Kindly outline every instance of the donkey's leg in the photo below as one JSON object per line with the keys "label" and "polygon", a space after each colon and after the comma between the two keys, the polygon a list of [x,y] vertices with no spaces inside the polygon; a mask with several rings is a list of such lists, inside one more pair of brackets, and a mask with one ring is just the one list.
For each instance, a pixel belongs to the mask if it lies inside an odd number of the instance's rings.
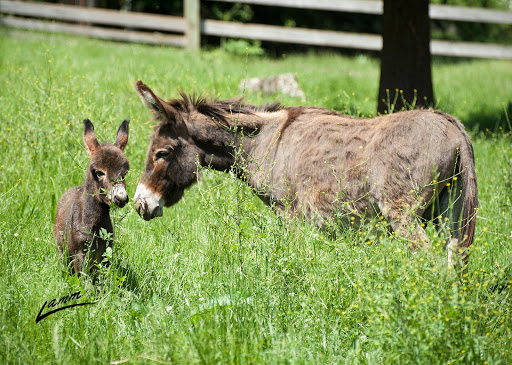
{"label": "donkey's leg", "polygon": [[463,207],[463,201],[460,192],[458,194],[456,186],[451,189],[447,188],[444,189],[439,198],[439,203],[436,214],[436,228],[439,234],[444,233],[447,238],[447,243],[445,247],[448,258],[448,265],[451,269],[461,257],[456,256],[461,254],[460,249],[460,231],[461,215]]}
{"label": "donkey's leg", "polygon": [[80,275],[84,264],[84,254],[82,250],[78,250],[74,256],[73,254],[73,264],[75,272],[78,275]]}
{"label": "donkey's leg", "polygon": [[388,221],[396,234],[410,240],[412,250],[415,251],[422,247],[430,247],[430,242],[424,230],[419,223],[416,215],[413,210],[414,209],[404,207],[403,202],[400,202],[401,207],[397,204],[387,204],[383,206],[379,205],[382,213]]}
{"label": "donkey's leg", "polygon": [[407,214],[406,212],[407,217],[403,217],[397,221],[391,221],[391,225],[394,231],[399,235],[408,239],[411,243],[411,247],[412,251],[416,251],[421,248],[425,247],[430,248],[431,246],[430,241],[427,236],[426,233],[417,220],[411,213]]}

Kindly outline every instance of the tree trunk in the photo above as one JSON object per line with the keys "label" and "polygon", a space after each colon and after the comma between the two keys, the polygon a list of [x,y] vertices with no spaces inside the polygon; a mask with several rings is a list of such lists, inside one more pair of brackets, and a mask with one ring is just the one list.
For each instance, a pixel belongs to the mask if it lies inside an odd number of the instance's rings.
{"label": "tree trunk", "polygon": [[383,114],[419,106],[432,106],[434,100],[431,71],[430,38],[429,0],[384,0],[383,29],[383,47],[381,55],[381,74],[378,101],[378,112]]}

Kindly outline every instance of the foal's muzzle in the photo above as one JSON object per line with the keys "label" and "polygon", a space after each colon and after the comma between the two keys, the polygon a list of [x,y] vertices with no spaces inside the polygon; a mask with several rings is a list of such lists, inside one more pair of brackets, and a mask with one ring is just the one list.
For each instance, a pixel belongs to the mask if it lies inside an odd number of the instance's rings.
{"label": "foal's muzzle", "polygon": [[113,186],[110,192],[109,197],[110,201],[114,203],[117,206],[121,208],[125,206],[128,203],[129,199],[125,186],[120,184],[118,184]]}
{"label": "foal's muzzle", "polygon": [[163,216],[163,208],[165,203],[159,194],[157,194],[148,189],[144,184],[139,184],[136,191],[134,199],[135,207],[139,215],[143,217],[145,221],[153,218]]}

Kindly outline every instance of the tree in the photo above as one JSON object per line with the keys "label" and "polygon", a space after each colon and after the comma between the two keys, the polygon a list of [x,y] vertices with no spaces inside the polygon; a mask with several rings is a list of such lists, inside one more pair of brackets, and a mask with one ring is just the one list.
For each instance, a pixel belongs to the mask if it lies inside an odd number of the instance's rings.
{"label": "tree", "polygon": [[422,106],[432,106],[434,100],[431,71],[430,36],[429,0],[384,0],[383,29],[383,46],[381,56],[381,73],[378,100],[378,112],[385,113],[406,109],[411,105]]}

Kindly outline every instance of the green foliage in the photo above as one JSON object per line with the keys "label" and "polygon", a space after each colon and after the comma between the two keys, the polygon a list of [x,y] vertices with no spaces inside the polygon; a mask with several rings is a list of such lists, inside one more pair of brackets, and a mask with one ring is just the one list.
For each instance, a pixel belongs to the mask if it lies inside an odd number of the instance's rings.
{"label": "green foliage", "polygon": [[248,22],[252,19],[253,15],[252,8],[248,4],[236,3],[232,5],[230,4],[224,4],[219,3],[211,5],[211,10],[213,16],[217,19],[225,21]]}
{"label": "green foliage", "polygon": [[231,39],[227,40],[221,40],[221,49],[228,53],[240,56],[247,55],[252,56],[259,55],[263,55],[264,51],[261,46],[261,41],[249,41],[240,39],[238,40]]}
{"label": "green foliage", "polygon": [[[111,211],[116,233],[114,245],[101,268],[98,283],[93,287],[90,278],[71,276],[58,257],[52,231],[56,202],[66,189],[83,181],[88,159],[82,143],[82,119],[89,118],[96,124],[99,139],[112,141],[120,121],[130,119],[130,138],[125,152],[132,165],[126,180],[128,193],[132,197],[143,169],[151,116],[134,91],[134,82],[140,78],[161,96],[176,97],[178,89],[226,98],[238,95],[241,78],[294,72],[306,96],[306,104],[333,108],[354,115],[374,115],[378,82],[378,61],[364,56],[349,58],[331,54],[286,55],[281,60],[235,55],[222,51],[191,53],[178,49],[122,44],[55,35],[7,30],[0,34],[1,76],[4,85],[0,91],[0,279],[0,363],[240,363],[451,363],[506,364],[512,362],[512,343],[511,188],[512,135],[505,115],[512,91],[510,61],[434,61],[434,82],[440,107],[472,127],[481,205],[469,266],[462,279],[447,272],[443,238],[427,227],[434,249],[412,254],[401,240],[392,237],[380,223],[338,228],[332,237],[299,220],[284,220],[267,207],[234,175],[203,170],[200,182],[189,189],[179,203],[165,210],[163,217],[145,223],[130,206]],[[54,313],[36,324],[34,319],[45,301],[78,292],[84,296],[79,301],[98,303]],[[272,100],[255,92],[246,99],[257,104]],[[302,101],[283,95],[280,101],[290,106]],[[482,126],[477,130],[472,117]]]}

